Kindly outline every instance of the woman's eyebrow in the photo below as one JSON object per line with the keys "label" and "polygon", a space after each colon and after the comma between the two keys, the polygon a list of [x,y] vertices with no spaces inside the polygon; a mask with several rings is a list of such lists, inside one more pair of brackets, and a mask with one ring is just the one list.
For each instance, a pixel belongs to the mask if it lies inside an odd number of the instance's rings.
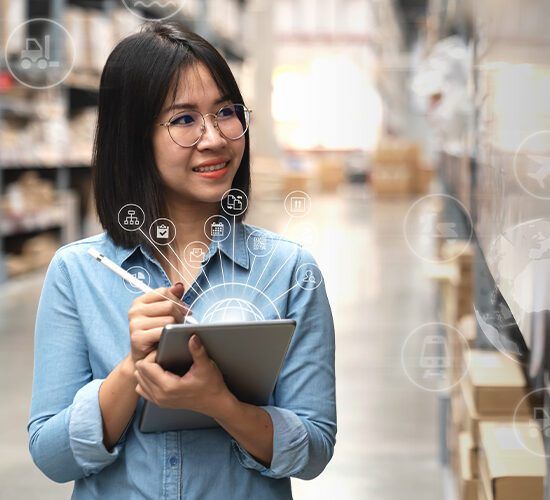
{"label": "woman's eyebrow", "polygon": [[[181,103],[175,103],[169,106],[165,111],[175,110],[182,109],[197,109],[198,107],[197,103],[187,102]],[[220,105],[225,102],[231,100],[230,95],[225,95],[214,101],[213,105]]]}

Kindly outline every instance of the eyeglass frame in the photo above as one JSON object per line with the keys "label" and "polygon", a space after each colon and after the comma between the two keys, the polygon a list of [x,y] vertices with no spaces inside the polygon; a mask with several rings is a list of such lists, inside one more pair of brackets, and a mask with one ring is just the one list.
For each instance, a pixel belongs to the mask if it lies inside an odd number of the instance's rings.
{"label": "eyeglass frame", "polygon": [[[181,111],[172,115],[168,121],[157,124],[166,128],[172,141],[177,145],[184,148],[190,148],[199,143],[206,131],[206,117],[213,116],[214,118],[213,124],[223,138],[234,141],[244,137],[250,126],[250,120],[253,110],[248,108],[244,104],[238,103],[231,103],[220,107],[216,113],[208,113],[204,115],[199,110],[187,110],[188,111],[193,111],[199,113],[203,119],[202,132],[196,141],[192,144],[188,146],[183,146],[175,141],[171,136],[169,128],[172,124],[171,123],[172,119],[186,110]],[[237,105],[244,107],[249,113],[249,121],[246,130],[238,137],[234,139],[228,137],[219,129],[217,114],[223,109],[229,106],[234,106]]]}

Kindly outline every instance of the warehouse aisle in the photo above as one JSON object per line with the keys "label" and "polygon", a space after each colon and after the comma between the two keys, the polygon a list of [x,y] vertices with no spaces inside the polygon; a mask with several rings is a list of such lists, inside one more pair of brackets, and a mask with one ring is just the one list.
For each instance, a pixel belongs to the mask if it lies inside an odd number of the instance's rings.
{"label": "warehouse aisle", "polygon": [[[322,476],[311,482],[293,481],[294,497],[299,500],[366,498],[376,500],[414,498],[442,500],[442,474],[437,462],[437,401],[435,396],[412,386],[403,373],[400,364],[401,343],[409,332],[420,324],[434,319],[435,289],[422,275],[422,266],[409,251],[402,236],[402,222],[411,200],[375,200],[366,195],[363,187],[346,189],[335,196],[314,197],[310,215],[304,221],[296,219],[290,223],[280,215],[280,203],[270,202],[256,203],[248,222],[280,231],[286,227],[286,233],[297,239],[306,238],[324,274],[336,324],[337,360],[337,397],[339,412],[337,445],[335,456]],[[0,429],[2,445],[0,452],[1,498],[69,498],[70,486],[51,483],[34,467],[26,450],[26,425],[32,366],[32,331],[41,278],[36,277],[0,288],[0,340],[4,348],[0,350],[0,361],[4,375],[0,382],[3,403],[0,412]],[[20,310],[18,317],[6,312]]]}

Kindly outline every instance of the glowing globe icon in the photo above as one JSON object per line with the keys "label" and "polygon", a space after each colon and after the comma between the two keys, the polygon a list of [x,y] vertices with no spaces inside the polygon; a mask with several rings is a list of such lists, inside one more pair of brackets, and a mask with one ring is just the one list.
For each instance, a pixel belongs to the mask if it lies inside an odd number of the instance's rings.
{"label": "glowing globe icon", "polygon": [[248,301],[234,298],[228,298],[217,302],[209,308],[203,317],[201,323],[239,322],[254,321],[260,321],[264,320],[263,314],[260,311],[255,305]]}

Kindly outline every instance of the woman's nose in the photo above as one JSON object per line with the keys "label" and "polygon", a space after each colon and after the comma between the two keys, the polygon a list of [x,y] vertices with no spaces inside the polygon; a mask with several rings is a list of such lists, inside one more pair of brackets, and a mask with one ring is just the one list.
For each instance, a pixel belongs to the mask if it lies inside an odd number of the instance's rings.
{"label": "woman's nose", "polygon": [[220,132],[216,124],[215,115],[210,114],[205,116],[205,122],[203,134],[197,145],[198,148],[217,147],[225,145],[225,139]]}

